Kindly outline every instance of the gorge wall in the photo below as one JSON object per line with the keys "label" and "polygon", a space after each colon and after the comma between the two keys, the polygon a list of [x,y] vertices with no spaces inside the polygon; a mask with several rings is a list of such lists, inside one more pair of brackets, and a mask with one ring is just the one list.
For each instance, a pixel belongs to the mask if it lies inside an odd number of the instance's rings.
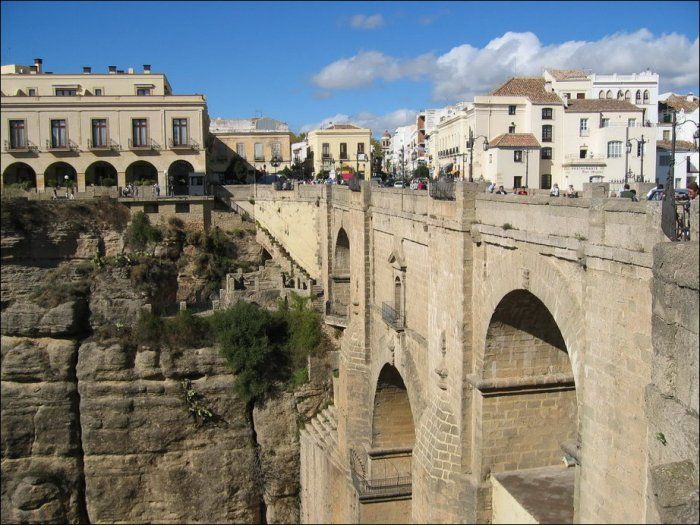
{"label": "gorge wall", "polygon": [[[299,522],[299,428],[330,401],[327,385],[311,382],[256,406],[248,406],[233,391],[234,376],[217,349],[209,347],[179,350],[124,345],[118,335],[120,326],[133,324],[141,311],[157,297],[171,299],[198,295],[182,289],[195,287],[197,279],[187,273],[188,261],[180,262],[177,278],[167,279],[164,288],[151,295],[134,285],[124,267],[106,267],[85,277],[98,258],[124,255],[124,231],[129,214],[116,202],[64,203],[3,203],[2,230],[2,319],[1,360],[2,417],[1,462],[3,482],[0,496],[2,522],[88,523],[115,522]],[[185,387],[194,390],[216,417],[210,424],[193,417],[185,397]],[[250,229],[239,237],[241,250],[252,266],[260,253]],[[155,252],[178,263],[189,246],[174,255],[166,240]],[[229,222],[244,230],[246,226],[228,218]]]}

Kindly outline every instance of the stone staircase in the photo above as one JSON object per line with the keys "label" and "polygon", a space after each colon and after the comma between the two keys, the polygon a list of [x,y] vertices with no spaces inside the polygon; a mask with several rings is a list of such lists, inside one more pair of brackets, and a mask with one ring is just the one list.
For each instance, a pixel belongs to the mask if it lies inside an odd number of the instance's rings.
{"label": "stone staircase", "polygon": [[322,314],[325,314],[325,299],[323,286],[319,284],[313,284],[311,288],[311,295],[312,299],[311,302],[314,309]]}
{"label": "stone staircase", "polygon": [[316,415],[301,431],[305,434],[327,453],[328,457],[341,471],[345,470],[339,457],[338,450],[337,415],[336,409],[334,405],[330,405]]}

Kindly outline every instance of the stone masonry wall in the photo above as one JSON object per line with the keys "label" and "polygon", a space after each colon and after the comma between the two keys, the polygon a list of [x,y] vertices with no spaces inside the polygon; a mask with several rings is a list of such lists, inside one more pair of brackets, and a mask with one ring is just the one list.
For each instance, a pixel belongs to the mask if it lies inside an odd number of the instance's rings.
{"label": "stone masonry wall", "polygon": [[700,307],[698,279],[700,245],[697,241],[688,243],[663,243],[654,248],[653,312],[652,323],[653,351],[651,362],[651,380],[646,389],[646,415],[649,426],[647,436],[648,457],[647,474],[647,522],[682,523],[699,522],[698,479],[698,399],[699,395],[698,374],[699,323],[698,314]]}

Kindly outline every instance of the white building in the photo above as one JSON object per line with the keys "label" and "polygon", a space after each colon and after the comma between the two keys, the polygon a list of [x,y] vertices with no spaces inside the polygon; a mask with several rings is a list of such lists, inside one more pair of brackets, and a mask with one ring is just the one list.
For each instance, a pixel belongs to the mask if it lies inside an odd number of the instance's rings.
{"label": "white building", "polygon": [[[626,177],[653,179],[656,129],[645,125],[643,109],[622,99],[591,99],[588,95],[593,84],[585,73],[555,70],[554,76],[549,70],[543,77],[518,77],[510,79],[485,96],[477,96],[471,104],[462,104],[445,115],[431,136],[431,150],[434,170],[450,173],[463,179],[469,178],[471,166],[473,180],[489,179],[508,188],[526,187],[548,189],[556,182],[561,188],[570,185],[580,191],[584,183],[599,180],[611,182],[621,181]],[[467,143],[471,132],[474,138],[473,159]],[[488,150],[484,150],[485,141],[489,144]]]}
{"label": "white building", "polygon": [[303,163],[306,159],[308,154],[309,147],[307,138],[302,141],[291,144],[292,160],[292,164],[299,164]]}
{"label": "white building", "polygon": [[411,154],[414,150],[417,137],[417,128],[416,124],[409,125],[396,128],[391,139],[391,164],[393,173],[398,175],[409,174],[411,167]]}
{"label": "white building", "polygon": [[685,188],[690,182],[698,180],[698,170],[700,162],[695,134],[698,130],[697,125],[700,120],[699,99],[691,93],[684,95],[679,95],[671,93],[665,93],[659,96],[659,122],[657,140],[656,169],[656,181],[664,185],[670,169],[672,153],[672,112],[676,112],[677,123],[684,123],[676,126],[676,145],[674,177],[674,186],[678,188]]}

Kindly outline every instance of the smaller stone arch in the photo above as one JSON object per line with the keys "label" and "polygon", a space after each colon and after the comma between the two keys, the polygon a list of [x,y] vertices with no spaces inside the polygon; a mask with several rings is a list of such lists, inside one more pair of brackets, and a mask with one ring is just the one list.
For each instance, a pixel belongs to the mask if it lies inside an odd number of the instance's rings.
{"label": "smaller stone arch", "polygon": [[606,94],[606,98],[608,99],[612,99],[613,98],[613,94],[611,90],[608,90]]}
{"label": "smaller stone arch", "polygon": [[644,104],[648,104],[650,101],[650,94],[649,90],[644,90],[643,95],[643,102]]}
{"label": "smaller stone arch", "polygon": [[158,179],[158,171],[154,165],[146,161],[140,160],[134,162],[127,167],[126,172],[126,182],[138,185],[151,185],[156,183]]}
{"label": "smaller stone arch", "polygon": [[640,104],[642,101],[642,95],[641,90],[637,90],[635,96],[635,102],[636,104]]}
{"label": "smaller stone arch", "polygon": [[351,262],[350,240],[345,229],[341,226],[337,234],[333,254],[331,269],[330,311],[330,315],[347,318],[349,315],[349,310],[351,290],[351,274],[350,270]]}
{"label": "smaller stone arch", "polygon": [[631,98],[631,91],[626,89],[624,97],[625,101],[630,102]]}
{"label": "smaller stone arch", "polygon": [[104,161],[97,161],[89,165],[85,172],[86,186],[117,186],[118,174],[116,168],[108,162]]}
{"label": "smaller stone arch", "polygon": [[334,274],[349,274],[350,270],[350,242],[347,233],[342,226],[337,232],[334,252],[333,269]]}
{"label": "smaller stone arch", "polygon": [[618,90],[617,97],[618,100],[623,100],[624,98],[624,94],[622,90]]}
{"label": "smaller stone arch", "polygon": [[61,161],[53,163],[47,167],[44,173],[45,187],[53,187],[72,186],[77,183],[77,173],[75,168],[66,162]]}
{"label": "smaller stone arch", "polygon": [[371,444],[373,448],[413,448],[415,441],[415,428],[412,410],[406,386],[397,368],[387,363],[381,368],[377,382],[373,405],[372,424],[372,433]]}
{"label": "smaller stone arch", "polygon": [[27,188],[27,189],[36,188],[37,184],[36,172],[31,166],[23,162],[15,162],[6,167],[2,174],[3,186],[7,186],[9,184],[17,184]]}
{"label": "smaller stone arch", "polygon": [[194,172],[194,167],[188,161],[182,160],[177,160],[172,163],[168,169],[168,190],[170,195],[187,195],[189,186],[188,178],[190,173]]}
{"label": "smaller stone arch", "polygon": [[599,99],[604,99],[605,97],[605,92],[604,90],[600,90],[599,93]]}

